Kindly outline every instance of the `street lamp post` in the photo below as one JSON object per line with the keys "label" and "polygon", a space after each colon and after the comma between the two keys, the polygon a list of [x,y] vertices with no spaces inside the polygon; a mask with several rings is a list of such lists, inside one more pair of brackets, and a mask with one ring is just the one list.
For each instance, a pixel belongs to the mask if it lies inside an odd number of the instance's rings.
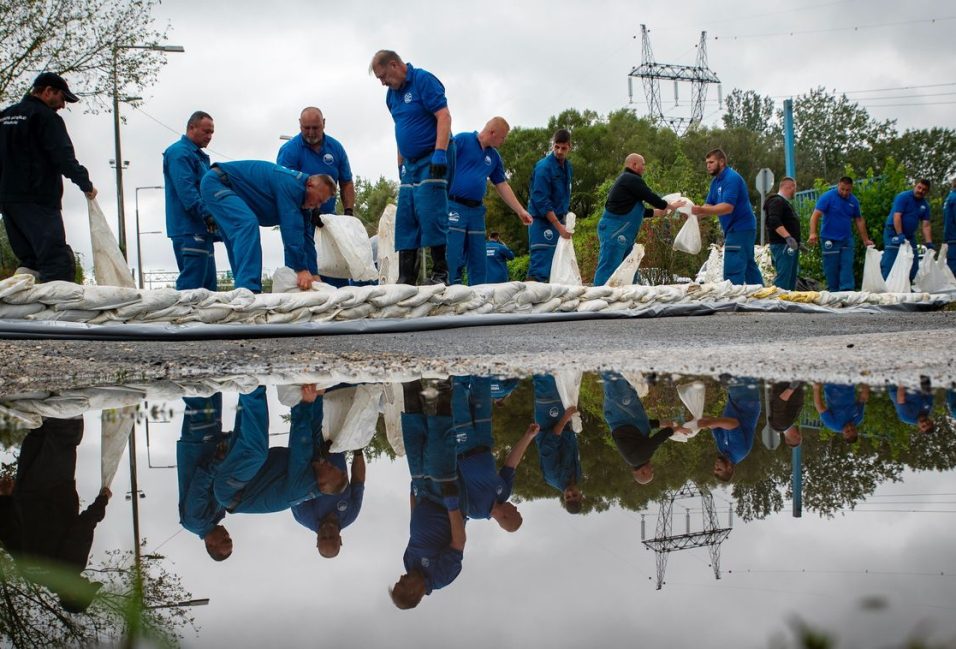
{"label": "street lamp post", "polygon": [[131,49],[136,49],[158,51],[166,53],[181,53],[185,51],[182,46],[170,45],[130,45],[114,44],[112,51],[112,76],[115,160],[119,161],[116,165],[116,181],[118,220],[118,243],[123,256],[128,259],[126,240],[123,180],[123,165],[119,163],[123,160],[121,149],[119,105],[120,99],[118,83],[118,55],[120,50]]}
{"label": "street lamp post", "polygon": [[138,286],[140,289],[144,289],[144,275],[142,265],[141,242],[140,220],[139,215],[138,195],[140,190],[154,190],[163,189],[163,186],[143,186],[135,188],[135,217],[137,252]]}

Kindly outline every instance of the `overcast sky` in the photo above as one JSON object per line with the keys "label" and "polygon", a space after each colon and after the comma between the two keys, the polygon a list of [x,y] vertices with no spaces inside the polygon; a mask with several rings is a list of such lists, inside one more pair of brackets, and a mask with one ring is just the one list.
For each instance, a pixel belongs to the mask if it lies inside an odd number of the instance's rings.
{"label": "overcast sky", "polygon": [[[135,187],[162,185],[161,152],[183,132],[187,115],[199,108],[213,115],[217,129],[209,150],[213,160],[274,159],[283,134],[297,134],[297,113],[308,104],[324,109],[328,133],[345,144],[355,175],[396,179],[393,123],[384,104],[385,89],[366,71],[372,54],[379,48],[395,49],[404,59],[437,75],[446,87],[455,132],[479,129],[490,116],[500,113],[514,125],[534,127],[565,108],[592,109],[603,114],[629,105],[627,73],[641,62],[640,23],[649,26],[656,61],[694,65],[700,31],[708,31],[709,66],[722,80],[724,96],[734,88],[753,89],[778,101],[821,85],[860,100],[877,119],[896,119],[900,127],[956,126],[956,75],[951,68],[956,56],[956,8],[942,0],[916,0],[903,4],[886,0],[803,1],[782,6],[758,2],[635,2],[596,0],[590,3],[535,0],[507,4],[466,1],[389,3],[377,0],[349,4],[296,1],[264,4],[247,0],[196,2],[167,0],[156,11],[158,22],[172,24],[168,42],[185,47],[185,54],[171,54],[155,86],[145,91],[141,110],[124,107],[123,157],[131,162],[125,182],[131,265],[135,265]],[[111,115],[84,115],[81,105],[63,113],[81,161],[90,171],[106,215],[115,222],[115,179],[107,160],[114,157]],[[69,240],[91,266],[85,203],[78,189],[68,186],[64,204]],[[175,270],[171,246],[163,233],[143,235],[144,268]],[[140,191],[141,231],[164,231],[162,191]],[[265,268],[282,263],[278,233],[265,232]],[[712,88],[704,112],[706,124],[718,124],[722,113]],[[647,110],[639,83],[634,86],[634,107],[641,115]],[[673,86],[665,82],[660,89],[666,106],[673,103]],[[690,87],[681,87],[679,112],[687,109]],[[223,249],[217,251],[219,269],[228,268]]]}
{"label": "overcast sky", "polygon": [[[731,534],[722,546],[722,580],[715,581],[705,549],[672,553],[663,590],[654,590],[655,556],[641,545],[640,514],[616,508],[597,514],[570,517],[554,499],[520,503],[525,523],[516,534],[507,534],[490,521],[470,521],[462,573],[454,583],[426,598],[415,611],[397,611],[385,590],[400,575],[408,531],[408,471],[404,460],[370,462],[363,510],[357,521],[343,532],[344,546],[336,560],[318,558],[312,534],[295,522],[289,512],[261,515],[229,515],[225,521],[236,545],[229,561],[212,563],[198,539],[178,526],[176,469],[154,468],[176,463],[175,444],[181,427],[182,401],[167,403],[176,411],[169,423],[152,423],[148,448],[142,424],[138,427],[139,486],[147,496],[140,502],[141,530],[148,552],[160,552],[194,598],[210,597],[210,605],[192,610],[203,629],[198,639],[186,632],[188,646],[243,647],[279,642],[284,646],[359,646],[448,647],[450,638],[463,647],[693,646],[704,636],[715,646],[769,646],[770,637],[787,635],[787,622],[798,616],[838,636],[840,647],[898,646],[913,631],[948,640],[956,637],[953,551],[956,535],[952,513],[898,513],[892,509],[952,510],[956,473],[904,471],[901,482],[881,484],[858,509],[826,520],[806,510],[800,519],[791,518],[789,506],[764,520],[745,524],[735,517]],[[130,483],[125,457],[112,486],[115,495],[94,538],[94,562],[106,549],[132,547],[130,503],[122,498]],[[77,485],[81,499],[88,503],[100,486],[100,413],[90,411],[79,455]],[[289,410],[277,403],[273,387],[268,388],[272,434],[287,430],[280,418]],[[720,525],[726,525],[731,492],[725,487],[714,492]],[[224,427],[231,428],[238,396],[224,395]],[[647,534],[652,537],[659,505],[653,503],[647,513]],[[876,598],[885,608],[865,610],[862,602]],[[529,411],[530,404],[511,401],[504,406]],[[674,529],[684,529],[678,505]],[[287,439],[279,434],[271,443],[284,446]]]}

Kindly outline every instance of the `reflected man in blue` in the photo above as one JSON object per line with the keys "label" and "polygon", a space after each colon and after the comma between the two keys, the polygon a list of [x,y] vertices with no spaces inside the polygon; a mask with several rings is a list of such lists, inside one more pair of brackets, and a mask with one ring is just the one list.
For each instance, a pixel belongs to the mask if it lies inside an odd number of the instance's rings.
{"label": "reflected man in blue", "polygon": [[[177,470],[179,489],[179,507],[180,525],[203,540],[208,554],[216,561],[226,560],[232,553],[233,547],[231,536],[221,523],[227,511],[217,500],[213,492],[213,484],[217,466],[225,456],[233,436],[222,430],[222,396],[220,392],[209,397],[187,397],[183,399],[185,407],[180,438],[177,442]],[[235,430],[237,435],[242,421],[241,412],[237,412]]]}
{"label": "reflected man in blue", "polygon": [[636,391],[622,375],[616,372],[601,372],[604,395],[604,417],[619,453],[631,468],[634,481],[642,485],[650,483],[655,475],[651,459],[657,448],[673,435],[673,427],[662,427],[655,435],[651,436],[651,429],[659,427],[659,422],[648,418],[646,411]]}
{"label": "reflected man in blue", "polygon": [[562,502],[566,510],[573,514],[580,513],[583,502],[583,495],[579,487],[582,473],[576,433],[569,426],[573,415],[578,411],[575,405],[565,409],[560,398],[554,377],[549,375],[535,375],[533,379],[534,395],[534,419],[540,429],[535,438],[539,455],[541,470],[546,483],[562,492]]}
{"label": "reflected man in blue", "polygon": [[904,423],[917,426],[919,432],[926,434],[935,431],[935,423],[930,416],[934,405],[934,397],[931,391],[920,391],[907,389],[901,384],[894,388],[888,385],[886,390],[899,419]]}
{"label": "reflected man in blue", "polygon": [[813,393],[814,405],[824,425],[832,431],[841,433],[845,441],[852,444],[858,440],[858,433],[857,426],[863,421],[865,406],[870,396],[870,389],[868,385],[862,385],[858,398],[854,385],[830,384],[822,384],[816,383],[813,387]]}
{"label": "reflected man in blue", "polygon": [[457,462],[459,478],[463,488],[464,514],[471,519],[495,519],[501,528],[509,532],[515,532],[522,524],[522,517],[516,506],[509,501],[514,482],[515,471],[540,428],[533,422],[508,455],[502,468],[498,471],[493,453],[491,377],[464,376],[452,378],[452,407],[453,427],[457,443]]}
{"label": "reflected man in blue", "polygon": [[403,384],[404,398],[404,411],[401,416],[403,439],[411,478],[409,539],[403,558],[406,571],[389,592],[393,602],[399,609],[415,608],[424,596],[453,582],[461,572],[466,535],[457,482],[457,462],[456,441],[451,412],[451,381],[446,379],[425,384],[420,380]]}
{"label": "reflected man in blue", "polygon": [[727,402],[720,418],[700,418],[699,423],[700,427],[711,427],[718,453],[714,467],[714,476],[722,481],[730,481],[735,471],[735,466],[748,456],[752,449],[755,437],[757,421],[761,410],[758,382],[750,377],[731,378],[727,386]]}
{"label": "reflected man in blue", "polygon": [[[319,554],[326,558],[333,558],[339,555],[342,544],[341,530],[353,523],[360,513],[363,501],[366,472],[366,465],[364,455],[360,449],[353,452],[351,478],[343,491],[336,494],[320,494],[316,497],[292,506],[292,514],[297,522],[316,533],[316,543]],[[311,405],[311,425],[314,439],[322,439],[323,405],[323,398],[320,394]],[[332,442],[327,441],[323,444],[321,453],[323,458],[348,478],[348,469],[344,452],[330,453],[328,449]]]}

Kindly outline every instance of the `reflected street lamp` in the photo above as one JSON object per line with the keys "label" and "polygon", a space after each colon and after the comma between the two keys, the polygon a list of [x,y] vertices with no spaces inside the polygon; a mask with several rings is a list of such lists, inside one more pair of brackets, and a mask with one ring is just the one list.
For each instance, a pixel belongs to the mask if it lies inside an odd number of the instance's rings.
{"label": "reflected street lamp", "polygon": [[163,189],[163,186],[143,186],[135,188],[135,217],[137,249],[138,288],[144,289],[144,275],[142,266],[141,243],[141,237],[139,213],[138,196],[140,190],[156,190]]}
{"label": "reflected street lamp", "polygon": [[147,609],[172,608],[184,607],[203,606],[208,605],[210,601],[210,598],[199,598],[179,602],[155,605],[151,605],[144,607]]}
{"label": "reflected street lamp", "polygon": [[[181,53],[185,51],[182,46],[172,45],[132,45],[114,44],[112,50],[112,78],[115,156],[115,160],[122,161],[120,130],[119,104],[120,98],[118,84],[118,55],[120,50],[135,49],[157,51],[167,53]],[[125,217],[123,183],[123,164],[115,165],[116,175],[118,218],[118,243],[124,259],[128,259],[126,241]]]}

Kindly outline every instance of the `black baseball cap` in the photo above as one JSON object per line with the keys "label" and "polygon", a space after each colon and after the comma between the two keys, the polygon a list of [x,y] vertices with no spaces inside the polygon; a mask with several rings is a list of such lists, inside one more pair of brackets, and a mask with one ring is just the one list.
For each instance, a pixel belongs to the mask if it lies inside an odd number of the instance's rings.
{"label": "black baseball cap", "polygon": [[44,72],[37,77],[33,84],[33,88],[51,87],[63,91],[64,95],[65,102],[75,103],[80,100],[75,94],[71,92],[65,80],[60,76],[51,72]]}

